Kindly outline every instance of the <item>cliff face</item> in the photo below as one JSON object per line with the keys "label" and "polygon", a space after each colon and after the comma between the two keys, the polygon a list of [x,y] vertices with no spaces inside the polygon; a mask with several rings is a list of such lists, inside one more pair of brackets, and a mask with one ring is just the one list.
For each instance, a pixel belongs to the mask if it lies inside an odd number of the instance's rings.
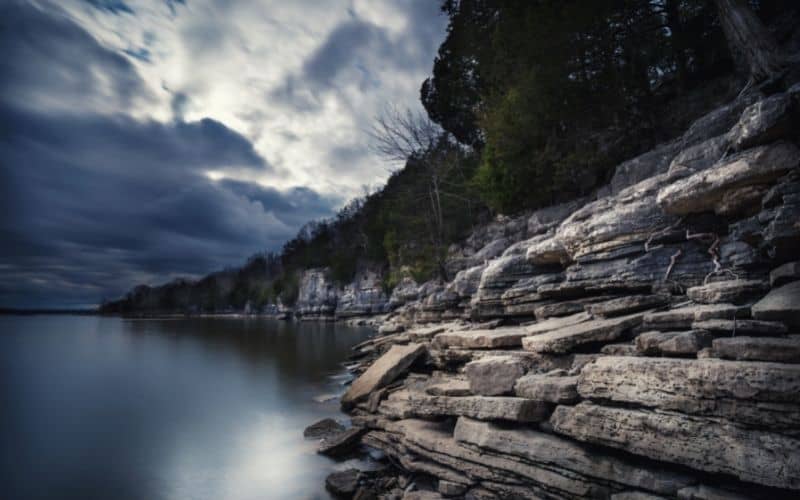
{"label": "cliff face", "polygon": [[342,400],[356,424],[366,430],[362,441],[385,452],[410,473],[432,478],[442,495],[475,498],[763,498],[768,495],[792,497],[800,490],[800,221],[800,84],[783,93],[740,99],[701,118],[678,139],[619,166],[613,180],[595,197],[492,223],[476,232],[464,245],[452,248],[448,270],[456,276],[449,284],[403,282],[388,301],[394,308],[378,337],[358,347],[359,377]]}
{"label": "cliff face", "polygon": [[347,318],[357,316],[368,316],[387,312],[389,308],[389,300],[383,288],[381,272],[367,267],[363,267],[356,272],[353,281],[343,286],[339,286],[331,280],[327,269],[310,269],[303,271],[300,280],[298,298],[294,308],[294,313],[298,318],[308,320],[330,320]]}

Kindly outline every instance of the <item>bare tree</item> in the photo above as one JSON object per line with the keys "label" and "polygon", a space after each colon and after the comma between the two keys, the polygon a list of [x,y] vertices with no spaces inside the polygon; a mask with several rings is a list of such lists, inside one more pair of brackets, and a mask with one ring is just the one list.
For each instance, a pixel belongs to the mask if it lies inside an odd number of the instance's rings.
{"label": "bare tree", "polygon": [[464,202],[471,212],[471,200],[463,197],[446,189],[448,174],[461,166],[459,147],[451,135],[445,132],[424,113],[390,106],[386,108],[382,114],[377,117],[369,133],[372,139],[373,150],[380,156],[391,162],[401,162],[412,161],[417,162],[424,167],[427,173],[427,191],[424,195],[429,206],[429,225],[431,242],[436,250],[437,266],[441,279],[448,279],[444,263],[445,217],[442,206],[442,197],[452,197]]}
{"label": "bare tree", "polygon": [[725,35],[732,53],[743,57],[750,74],[750,83],[758,82],[771,79],[778,75],[785,67],[786,60],[777,43],[771,34],[748,5],[746,0],[716,0],[720,19]]}

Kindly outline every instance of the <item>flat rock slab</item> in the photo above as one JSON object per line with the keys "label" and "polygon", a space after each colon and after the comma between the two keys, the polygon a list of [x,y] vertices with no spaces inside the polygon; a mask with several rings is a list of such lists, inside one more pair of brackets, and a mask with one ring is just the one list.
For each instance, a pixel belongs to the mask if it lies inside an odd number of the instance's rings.
{"label": "flat rock slab", "polygon": [[576,406],[558,406],[549,421],[556,432],[582,441],[621,449],[627,452],[708,472],[730,474],[744,481],[775,487],[800,490],[800,440],[783,435],[743,428],[729,423],[671,413],[657,413],[652,411],[604,407],[589,403],[582,403]]}
{"label": "flat rock slab", "polygon": [[478,447],[491,453],[512,456],[518,460],[551,469],[567,471],[572,474],[555,474],[551,476],[539,475],[540,479],[548,486],[569,490],[568,483],[576,484],[579,477],[590,478],[605,483],[616,483],[617,488],[624,487],[640,489],[667,495],[673,495],[680,489],[693,483],[692,479],[684,475],[651,468],[645,465],[634,463],[608,455],[594,453],[574,441],[531,429],[507,429],[488,422],[482,422],[462,417],[458,421],[453,434],[456,441]]}
{"label": "flat rock slab", "polygon": [[592,315],[598,317],[611,317],[628,314],[654,308],[668,304],[669,298],[662,295],[632,295],[609,300],[594,304],[587,305],[585,309]]}
{"label": "flat rock slab", "polygon": [[800,365],[776,363],[729,361],[714,359],[690,359],[606,356],[599,358],[592,364],[585,366],[579,376],[577,388],[581,398],[637,405],[697,415],[720,417],[756,427],[797,428],[800,424]]}
{"label": "flat rock slab", "polygon": [[439,348],[452,347],[457,347],[471,349],[491,349],[513,347],[520,347],[522,338],[528,335],[525,329],[516,327],[517,328],[500,328],[489,330],[476,330],[445,332],[437,334],[434,338],[434,345]]}
{"label": "flat rock slab", "polygon": [[731,304],[703,304],[676,308],[667,311],[653,312],[645,314],[643,320],[643,326],[648,329],[659,330],[689,330],[694,322],[710,319],[730,319],[748,317],[750,313],[750,308],[746,306],[739,306]]}
{"label": "flat rock slab", "polygon": [[466,416],[480,420],[500,420],[520,422],[538,422],[547,420],[552,410],[552,405],[527,399],[512,397],[495,397],[477,396],[457,397],[435,396],[409,391],[399,391],[389,396],[385,403],[401,406],[406,417],[431,418],[449,416]]}
{"label": "flat rock slab", "polygon": [[800,281],[796,281],[772,290],[764,297],[752,306],[752,314],[755,319],[771,321],[781,321],[791,328],[800,329]]}
{"label": "flat rock slab", "polygon": [[361,436],[365,433],[365,429],[358,427],[353,427],[323,440],[320,444],[317,451],[318,453],[330,456],[339,456],[349,452],[359,444]]}
{"label": "flat rock slab", "polygon": [[438,396],[467,396],[472,395],[469,380],[453,379],[451,380],[436,381],[430,384],[425,388],[425,392],[431,395]]}
{"label": "flat rock slab", "polygon": [[518,358],[510,356],[490,356],[465,364],[464,372],[469,382],[471,392],[476,395],[494,396],[512,392],[515,383],[525,372],[525,366]]}
{"label": "flat rock slab", "polygon": [[331,418],[326,418],[312,424],[305,428],[303,435],[307,438],[322,439],[331,437],[344,431],[345,427],[333,419]]}
{"label": "flat rock slab", "polygon": [[348,407],[365,398],[373,391],[391,382],[408,369],[414,361],[426,351],[424,344],[409,344],[407,345],[394,345],[383,355],[379,358],[359,377],[352,383],[348,390],[342,398],[342,406]]}
{"label": "flat rock slab", "polygon": [[443,325],[437,325],[432,327],[422,328],[415,328],[410,330],[406,333],[412,342],[426,341],[431,339],[437,334],[443,332],[447,330],[447,326]]}
{"label": "flat rock slab", "polygon": [[796,261],[783,264],[770,272],[770,286],[775,287],[780,286],[793,281],[800,281],[800,261]]}
{"label": "flat rock slab", "polygon": [[542,353],[567,353],[579,346],[586,344],[598,342],[609,342],[617,339],[627,330],[641,323],[642,313],[638,313],[611,319],[594,320],[569,326],[530,337],[525,337],[522,341],[523,349],[530,351]]}
{"label": "flat rock slab", "polygon": [[684,215],[715,210],[727,193],[746,186],[764,184],[775,180],[796,166],[800,152],[794,144],[779,142],[771,145],[751,149],[727,163],[712,167],[672,183],[661,190],[657,197],[657,202],[668,214]]}
{"label": "flat rock slab", "polygon": [[656,355],[660,354],[660,345],[665,342],[684,332],[666,331],[668,332],[656,331],[648,331],[640,334],[634,339],[636,350],[640,355]]}
{"label": "flat rock slab", "polygon": [[525,326],[528,335],[535,335],[573,325],[589,321],[591,317],[587,312],[581,312],[570,316],[555,318],[550,318],[546,320],[540,321],[530,325]]}
{"label": "flat rock slab", "polygon": [[704,330],[717,334],[740,335],[767,336],[782,336],[788,333],[788,329],[783,323],[755,320],[729,320],[713,319],[695,322],[691,325],[693,329]]}
{"label": "flat rock slab", "polygon": [[712,351],[713,356],[720,358],[738,360],[792,363],[800,363],[800,338],[743,337],[720,338],[713,340]]}
{"label": "flat rock slab", "polygon": [[765,282],[758,280],[731,280],[727,281],[715,282],[695,287],[688,288],[686,293],[689,298],[699,303],[707,304],[726,303],[740,304],[757,297],[766,292],[768,287]]}
{"label": "flat rock slab", "polygon": [[520,378],[515,382],[514,389],[515,394],[520,397],[541,401],[557,404],[565,404],[574,403],[579,400],[577,389],[578,376],[553,376],[545,374],[531,374]]}

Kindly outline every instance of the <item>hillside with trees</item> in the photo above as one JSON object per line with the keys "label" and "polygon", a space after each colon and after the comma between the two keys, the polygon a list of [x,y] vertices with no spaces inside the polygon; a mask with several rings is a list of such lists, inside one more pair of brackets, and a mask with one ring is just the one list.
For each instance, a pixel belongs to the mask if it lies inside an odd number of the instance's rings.
{"label": "hillside with trees", "polygon": [[420,97],[427,115],[390,107],[375,122],[370,138],[378,158],[400,164],[381,189],[347,203],[333,219],[308,222],[279,252],[255,255],[241,268],[212,273],[198,282],[177,281],[157,287],[139,286],[122,299],[102,305],[102,312],[217,312],[295,303],[301,271],[311,268],[327,268],[334,283],[347,284],[363,266],[381,269],[387,293],[406,275],[420,282],[451,279],[444,265],[448,247],[497,214],[514,214],[589,194],[609,180],[615,165],[678,135],[694,119],[753,85],[765,85],[784,69],[777,46],[798,45],[792,38],[800,13],[800,4],[790,0],[716,0],[637,0],[580,2],[475,0],[445,0],[441,9],[449,20],[446,37],[433,64],[432,75],[421,84]]}

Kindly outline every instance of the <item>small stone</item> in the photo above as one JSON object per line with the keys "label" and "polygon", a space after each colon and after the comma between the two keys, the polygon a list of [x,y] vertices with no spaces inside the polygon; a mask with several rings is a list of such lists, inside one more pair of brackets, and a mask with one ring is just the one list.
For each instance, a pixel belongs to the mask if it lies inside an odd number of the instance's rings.
{"label": "small stone", "polygon": [[704,285],[689,288],[687,291],[687,296],[694,301],[705,304],[726,303],[742,303],[754,298],[762,294],[766,291],[767,287],[763,281],[755,280],[731,280],[725,281],[715,282]]}
{"label": "small stone", "polygon": [[358,481],[360,472],[356,469],[351,468],[343,471],[334,472],[328,475],[325,480],[325,486],[328,491],[338,498],[351,498],[355,492],[358,485]]}
{"label": "small stone", "polygon": [[764,297],[752,306],[752,314],[755,319],[771,321],[781,321],[791,328],[800,329],[800,281],[795,281],[772,290]]}
{"label": "small stone", "polygon": [[693,329],[704,330],[717,334],[743,335],[760,336],[781,336],[786,334],[788,330],[784,324],[776,322],[753,320],[726,320],[717,319],[694,322],[692,325]]}
{"label": "small stone", "polygon": [[546,374],[531,374],[520,378],[516,383],[514,387],[515,394],[519,397],[559,404],[568,404],[577,402],[579,399],[577,388],[578,376],[549,376]]}
{"label": "small stone", "polygon": [[524,364],[518,359],[510,356],[491,356],[467,363],[465,367],[465,374],[469,381],[471,392],[477,395],[492,396],[508,393],[514,389],[514,384],[525,372]]}
{"label": "small stone", "polygon": [[714,356],[725,359],[756,361],[765,361],[791,363],[800,363],[800,338],[743,337],[720,338],[713,341],[712,350]]}
{"label": "small stone", "polygon": [[320,444],[317,451],[318,453],[331,456],[337,456],[342,455],[352,450],[360,441],[361,436],[366,430],[359,427],[353,427],[337,434],[324,439]]}
{"label": "small stone", "polygon": [[345,427],[331,418],[325,418],[306,427],[303,434],[305,438],[324,439],[333,436],[345,430]]}

